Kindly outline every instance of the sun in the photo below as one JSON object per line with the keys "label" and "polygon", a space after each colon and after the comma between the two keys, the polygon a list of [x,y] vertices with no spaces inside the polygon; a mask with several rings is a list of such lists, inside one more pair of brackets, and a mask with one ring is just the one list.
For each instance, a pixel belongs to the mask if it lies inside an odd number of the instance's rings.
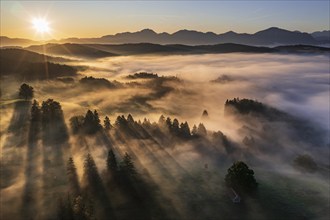
{"label": "sun", "polygon": [[32,21],[33,27],[37,32],[42,34],[45,33],[49,33],[50,31],[49,22],[46,20],[42,18],[34,18]]}

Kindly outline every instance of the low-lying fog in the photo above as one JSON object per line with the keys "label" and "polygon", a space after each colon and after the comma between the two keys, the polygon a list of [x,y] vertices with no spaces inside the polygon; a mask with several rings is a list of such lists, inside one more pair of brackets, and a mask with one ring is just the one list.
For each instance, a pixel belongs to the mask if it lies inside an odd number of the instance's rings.
{"label": "low-lying fog", "polygon": [[[87,150],[92,153],[100,174],[104,172],[106,155],[109,147],[98,136],[88,137],[84,141],[71,133],[69,120],[72,116],[84,115],[88,109],[97,110],[102,121],[107,114],[113,124],[119,114],[132,114],[135,120],[147,118],[156,123],[161,115],[176,117],[181,122],[188,121],[190,127],[203,121],[208,131],[222,131],[238,150],[229,155],[223,146],[209,150],[208,142],[178,142],[177,147],[163,148],[151,140],[122,140],[114,143],[115,154],[123,156],[125,151],[132,155],[139,172],[150,175],[145,178],[160,188],[154,187],[151,191],[156,192],[158,201],[169,212],[174,211],[170,219],[199,219],[214,218],[220,211],[225,219],[275,219],[277,207],[280,213],[285,213],[285,205],[294,211],[287,217],[307,218],[311,216],[321,219],[329,213],[329,204],[318,205],[329,200],[328,178],[321,174],[307,174],[308,178],[293,169],[290,165],[294,155],[310,153],[317,162],[322,161],[323,170],[329,171],[329,137],[324,137],[327,146],[315,146],[319,150],[314,150],[313,146],[290,139],[290,133],[284,124],[274,124],[273,128],[278,129],[262,135],[272,144],[258,138],[258,123],[253,127],[240,129],[243,124],[232,118],[224,116],[224,104],[226,100],[238,97],[256,100],[315,124],[325,130],[329,135],[329,113],[330,77],[329,55],[306,55],[244,54],[232,53],[233,54],[166,56],[128,56],[75,62],[69,64],[87,66],[73,82],[65,82],[58,80],[28,82],[34,87],[35,97],[39,102],[52,98],[61,104],[70,136],[68,143],[70,147],[70,156],[74,157],[80,183],[83,181],[83,161]],[[42,208],[48,207],[47,200],[53,196],[47,192],[43,194],[42,182],[50,181],[45,177],[41,178],[42,168],[34,168],[34,174],[27,173],[32,166],[29,161],[33,157],[38,165],[53,168],[44,161],[41,151],[36,152],[29,158],[24,160],[26,153],[24,148],[10,149],[10,146],[27,145],[28,135],[17,136],[11,129],[24,130],[29,128],[10,128],[10,125],[24,119],[19,111],[29,112],[30,110],[15,109],[11,103],[15,101],[20,83],[6,78],[6,83],[1,83],[2,100],[1,106],[1,140],[2,158],[6,171],[12,169],[19,174],[5,173],[8,177],[7,184],[1,191],[4,198],[1,204],[9,217],[21,218],[10,205],[16,208],[27,201],[21,201],[20,194],[29,187],[27,178],[33,183],[35,177],[35,190],[38,198],[45,197],[43,201],[36,202],[29,212],[42,209],[41,214],[35,218],[42,219],[49,215]],[[238,211],[227,198],[223,183],[227,168],[235,159],[246,159],[256,172],[256,177],[260,184],[260,200],[253,198],[248,200],[241,215],[233,216]],[[151,84],[151,79],[133,79],[126,76],[139,72],[151,72],[163,76],[177,76],[180,80],[167,80]],[[112,82],[116,80],[121,86],[110,88],[101,86],[83,85],[79,80],[85,76],[92,76],[96,78],[105,78]],[[256,143],[263,145],[250,150],[248,144],[244,145],[241,139],[255,133]],[[284,151],[274,155],[261,147],[275,147],[279,143]],[[304,209],[305,202],[311,206],[300,216],[294,215]],[[210,117],[203,120],[201,116],[205,109]],[[205,164],[209,164],[210,173],[204,174]],[[118,219],[126,219],[120,217],[121,206],[118,201]],[[41,149],[42,141],[38,139],[34,144]],[[200,204],[204,205],[200,214],[196,211]],[[25,161],[29,168],[25,168],[19,160]],[[125,203],[122,198],[116,197],[112,199]],[[49,189],[62,192],[60,187]],[[12,162],[12,157],[18,161]]]}
{"label": "low-lying fog", "polygon": [[[135,56],[108,58],[88,63],[82,63],[97,68],[81,73],[90,76],[121,80],[123,76],[138,72],[151,72],[166,76],[176,76],[189,82],[185,89],[192,93],[182,94],[173,94],[163,99],[151,101],[154,106],[160,106],[179,115],[200,116],[203,109],[208,109],[211,116],[220,116],[222,111],[224,101],[229,98],[238,97],[252,98],[289,112],[293,112],[321,124],[324,128],[329,129],[329,87],[330,83],[329,72],[329,56],[276,55],[268,54],[233,54],[168,56]],[[230,80],[220,83],[209,83],[213,80],[224,75],[228,76]],[[104,101],[109,96],[105,94]]]}

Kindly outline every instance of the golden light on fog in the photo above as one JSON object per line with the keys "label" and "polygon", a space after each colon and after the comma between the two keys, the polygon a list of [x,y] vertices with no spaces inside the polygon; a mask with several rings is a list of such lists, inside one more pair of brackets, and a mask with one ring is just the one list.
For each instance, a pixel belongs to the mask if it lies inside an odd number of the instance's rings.
{"label": "golden light on fog", "polygon": [[45,33],[50,33],[50,30],[49,23],[46,19],[42,18],[34,18],[32,21],[33,27],[37,32],[42,34]]}

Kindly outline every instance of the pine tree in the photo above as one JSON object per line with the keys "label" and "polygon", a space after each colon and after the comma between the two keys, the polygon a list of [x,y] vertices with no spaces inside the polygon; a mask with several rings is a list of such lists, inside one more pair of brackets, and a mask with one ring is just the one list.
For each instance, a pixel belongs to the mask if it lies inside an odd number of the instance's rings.
{"label": "pine tree", "polygon": [[194,125],[192,129],[191,134],[195,136],[197,135],[197,127],[194,123]]}
{"label": "pine tree", "polygon": [[121,163],[121,169],[126,175],[131,176],[135,176],[137,172],[136,171],[134,164],[131,157],[127,154],[129,153],[125,153],[124,158],[123,156],[123,161]]}
{"label": "pine tree", "polygon": [[115,174],[117,172],[118,168],[117,160],[115,155],[112,149],[108,152],[107,161],[107,167],[109,171],[113,174]]}
{"label": "pine tree", "polygon": [[110,120],[107,115],[104,120],[104,127],[106,130],[110,130],[112,127],[111,122],[110,124]]}
{"label": "pine tree", "polygon": [[93,158],[90,153],[88,153],[84,161],[84,171],[83,178],[84,180],[87,184],[87,186],[90,186],[95,189],[96,188],[98,187],[101,182],[95,162]]}
{"label": "pine tree", "polygon": [[197,129],[197,134],[200,136],[206,136],[207,135],[207,131],[205,127],[202,123],[200,123]]}
{"label": "pine tree", "polygon": [[180,136],[184,138],[189,138],[191,136],[190,131],[190,130],[189,126],[187,122],[183,123],[181,123],[180,126]]}
{"label": "pine tree", "polygon": [[127,117],[127,120],[128,124],[133,125],[134,124],[134,120],[131,114],[130,113]]}
{"label": "pine tree", "polygon": [[95,110],[94,111],[94,124],[95,128],[97,128],[102,127],[100,125],[100,121],[98,112]]}
{"label": "pine tree", "polygon": [[39,105],[39,103],[35,100],[34,99],[31,109],[31,121],[39,121],[41,117],[41,111]]}
{"label": "pine tree", "polygon": [[78,195],[78,194],[80,190],[78,179],[78,175],[77,174],[76,169],[73,158],[71,156],[68,160],[67,165],[67,174],[70,186],[71,186],[71,189],[74,195]]}
{"label": "pine tree", "polygon": [[174,135],[179,135],[179,121],[175,118],[173,121],[171,130]]}
{"label": "pine tree", "polygon": [[166,121],[164,116],[162,115],[161,115],[158,121],[158,125],[161,127],[164,127],[166,125]]}
{"label": "pine tree", "polygon": [[166,122],[167,127],[170,132],[172,128],[172,123],[171,118],[167,117]]}

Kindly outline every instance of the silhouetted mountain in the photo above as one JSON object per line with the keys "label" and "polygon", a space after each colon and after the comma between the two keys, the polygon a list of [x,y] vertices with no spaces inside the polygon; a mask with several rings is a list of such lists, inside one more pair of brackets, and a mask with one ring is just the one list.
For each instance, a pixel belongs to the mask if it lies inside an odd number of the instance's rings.
{"label": "silhouetted mountain", "polygon": [[11,38],[4,36],[0,36],[0,47],[17,46],[27,46],[35,44],[37,44],[37,42],[32,40],[20,38]]}
{"label": "silhouetted mountain", "polygon": [[328,30],[329,31],[323,30],[325,31],[320,31],[314,32],[311,34],[316,40],[327,43],[330,43],[330,31]]}
{"label": "silhouetted mountain", "polygon": [[324,47],[313,46],[307,45],[291,45],[287,46],[280,46],[273,48],[282,53],[306,53],[310,54],[315,53],[328,53],[330,52],[330,48]]}
{"label": "silhouetted mountain", "polygon": [[66,59],[47,56],[29,51],[21,49],[0,49],[0,76],[6,76],[15,75],[15,78],[21,80],[33,80],[48,79],[65,76],[72,76],[76,74],[76,69],[70,66],[54,63],[52,62],[57,62],[68,61]]}
{"label": "silhouetted mountain", "polygon": [[165,44],[174,44],[197,45],[203,45],[227,43],[233,43],[251,45],[277,45],[300,44],[310,44],[314,45],[324,42],[319,42],[310,34],[297,31],[290,31],[274,27],[273,27],[254,33],[255,34],[237,33],[231,31],[221,34],[216,34],[212,32],[205,32],[207,33],[191,30],[180,30],[172,34],[164,33],[157,33],[150,29],[146,29],[136,32],[126,32],[113,35],[107,35],[100,38],[86,38],[64,39],[59,42],[90,43],[112,44],[133,43],[142,43]]}
{"label": "silhouetted mountain", "polygon": [[[238,33],[231,31],[224,33],[218,34],[211,32],[201,32],[193,30],[180,30],[171,34],[165,32],[161,33],[157,33],[150,29],[145,29],[135,32],[125,32],[112,35],[107,35],[97,38],[68,38],[57,41],[53,40],[47,41],[47,43],[60,43],[83,44],[126,44],[128,43],[133,44],[140,43],[163,44],[161,45],[170,44],[199,45],[210,45],[228,43],[232,43],[250,45],[263,45],[267,46],[276,45],[291,45],[300,44],[317,45],[329,43],[329,31],[315,32],[310,34],[308,33],[303,33],[299,31],[291,31],[274,27],[272,27],[267,29],[259,31],[253,34],[242,33]],[[2,36],[1,38],[1,46],[24,46],[40,44],[40,42],[33,41],[25,39],[15,39]],[[101,57],[104,55],[102,54],[94,54],[95,57]],[[76,48],[76,50],[86,50],[86,48]]]}
{"label": "silhouetted mountain", "polygon": [[[71,56],[95,58],[118,55],[128,55],[151,54],[168,55],[183,54],[208,54],[240,52],[243,53],[315,53],[326,53],[330,52],[330,49],[321,47],[303,45],[285,46],[276,47],[274,48],[250,46],[230,43],[214,45],[189,46],[187,45],[161,45],[146,43],[139,43],[137,44],[105,45],[101,44],[84,44],[80,45],[76,44],[54,44],[34,46],[29,47],[25,49],[41,53],[45,50],[50,54],[67,56],[71,55]],[[78,50],[77,48],[82,48]]]}
{"label": "silhouetted mountain", "polygon": [[96,45],[79,44],[75,44],[67,43],[65,44],[51,44],[41,45],[31,46],[27,48],[28,50],[42,53],[44,52],[47,54],[51,54],[65,56],[70,56],[86,58],[96,58],[107,57],[117,55],[105,51],[96,47]]}

